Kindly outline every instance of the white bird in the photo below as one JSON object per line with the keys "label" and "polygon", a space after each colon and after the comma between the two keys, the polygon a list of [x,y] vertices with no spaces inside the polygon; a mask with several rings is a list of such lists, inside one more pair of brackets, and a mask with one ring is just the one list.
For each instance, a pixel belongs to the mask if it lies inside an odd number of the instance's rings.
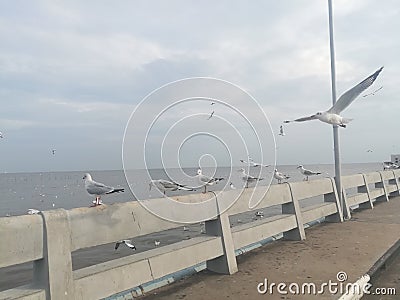
{"label": "white bird", "polygon": [[264,216],[264,212],[262,211],[257,211],[255,214],[256,217],[263,217]]}
{"label": "white bird", "polygon": [[4,133],[0,132],[0,138],[4,138],[3,134]]}
{"label": "white bird", "polygon": [[164,193],[165,196],[167,190],[170,191],[182,190],[189,191],[194,191],[194,189],[187,187],[178,183],[162,179],[157,179],[159,180],[151,180],[151,182],[149,184],[149,191],[151,190],[152,186],[154,186]]}
{"label": "white bird", "polygon": [[285,136],[284,128],[283,125],[280,125],[280,130],[279,135],[281,136]]}
{"label": "white bird", "polygon": [[232,189],[236,189],[236,188],[232,182],[230,184],[230,188]]}
{"label": "white bird", "polygon": [[31,209],[28,209],[27,213],[30,215],[37,214],[41,212],[39,210],[30,208]]}
{"label": "white bird", "polygon": [[286,180],[290,178],[288,175],[283,174],[276,169],[275,168],[274,174],[274,178],[278,180],[278,184],[279,184],[283,181],[281,180]]}
{"label": "white bird", "polygon": [[116,188],[104,185],[103,183],[99,183],[95,181],[93,181],[91,175],[88,173],[86,173],[83,178],[85,180],[84,185],[85,183],[85,188],[88,193],[88,194],[97,196],[94,202],[94,206],[102,204],[101,203],[100,199],[102,195],[123,192],[124,192],[124,188]]}
{"label": "white bird", "polygon": [[209,185],[217,184],[220,181],[225,179],[223,178],[217,178],[209,177],[205,175],[202,174],[202,171],[200,167],[197,171],[197,175],[196,176],[197,180],[202,187],[204,184],[204,193],[206,193],[206,187]]}
{"label": "white bird", "polygon": [[214,113],[214,111],[212,111],[207,120],[211,119],[213,117]]}
{"label": "white bird", "polygon": [[315,172],[304,168],[303,165],[299,165],[297,168],[301,173],[302,174],[306,176],[305,179],[307,182],[309,177],[310,176],[320,175],[322,173],[318,172]]}
{"label": "white bird", "polygon": [[160,245],[160,241],[159,240],[155,240],[154,243],[155,247],[158,247]]}
{"label": "white bird", "polygon": [[185,226],[183,227],[183,231],[189,231],[189,228]]}
{"label": "white bird", "polygon": [[284,121],[284,123],[295,122],[300,122],[312,120],[316,120],[317,119],[328,124],[337,125],[345,128],[347,123],[349,123],[352,119],[345,118],[339,115],[346,108],[366,89],[371,86],[376,79],[383,68],[382,66],[381,68],[358,84],[343,94],[332,107],[328,110],[324,112],[317,112],[316,114],[306,117],[299,118],[292,121]]}
{"label": "white bird", "polygon": [[241,169],[237,171],[242,172],[242,180],[246,182],[246,186],[248,189],[248,184],[249,182],[260,181],[264,179],[264,178],[257,177],[247,174],[244,168],[241,168]]}
{"label": "white bird", "polygon": [[400,166],[392,162],[383,162],[383,169],[386,170],[395,169],[399,169],[400,167]]}
{"label": "white bird", "polygon": [[242,159],[239,161],[245,164],[247,164],[253,167],[269,167],[269,165],[266,165],[259,163],[254,162],[252,158],[250,156],[248,160],[249,161],[242,160]]}
{"label": "white bird", "polygon": [[136,250],[136,247],[132,244],[131,240],[125,239],[123,240],[117,241],[115,245],[115,250],[117,250],[121,243],[122,244],[123,244],[130,248],[130,249],[135,250]]}
{"label": "white bird", "polygon": [[56,149],[53,149],[51,150],[53,155],[55,155],[56,151]]}

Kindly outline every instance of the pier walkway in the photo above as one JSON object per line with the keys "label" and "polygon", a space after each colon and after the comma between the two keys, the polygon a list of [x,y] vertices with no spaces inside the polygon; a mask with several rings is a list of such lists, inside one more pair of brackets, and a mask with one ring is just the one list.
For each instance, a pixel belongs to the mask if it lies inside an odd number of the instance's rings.
{"label": "pier walkway", "polygon": [[[340,295],[334,295],[330,294],[327,287],[325,294],[313,295],[292,295],[286,287],[287,294],[278,293],[275,285],[272,295],[268,291],[264,294],[260,294],[257,290],[257,286],[267,278],[268,284],[284,282],[288,284],[297,282],[299,286],[304,283],[314,283],[318,288],[322,283],[331,281],[338,283],[337,274],[344,271],[348,277],[344,283],[352,283],[367,272],[382,255],[400,239],[400,197],[396,197],[387,202],[378,204],[372,209],[366,209],[353,213],[350,221],[339,223],[323,223],[306,230],[307,239],[302,241],[276,241],[254,250],[238,257],[238,272],[230,276],[216,274],[208,271],[204,271],[166,287],[161,288],[140,299],[146,300],[155,299],[280,299],[338,299]],[[396,290],[397,296],[368,296],[368,299],[400,299],[400,290]],[[400,279],[400,270],[397,270],[397,282],[399,287]],[[381,286],[372,286],[371,292]]]}

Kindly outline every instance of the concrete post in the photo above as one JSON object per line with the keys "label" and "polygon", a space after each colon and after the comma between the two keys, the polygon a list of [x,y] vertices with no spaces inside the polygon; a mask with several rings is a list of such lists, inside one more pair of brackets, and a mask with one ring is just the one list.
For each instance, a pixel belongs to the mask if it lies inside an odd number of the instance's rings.
{"label": "concrete post", "polygon": [[376,199],[376,201],[384,201],[388,202],[389,200],[386,186],[384,181],[384,177],[383,177],[381,172],[379,172],[381,178],[381,182],[379,182],[375,183],[375,188],[383,188],[384,190],[384,195],[381,196]]}
{"label": "concrete post", "polygon": [[217,219],[210,220],[205,222],[206,234],[214,236],[220,236],[223,245],[224,255],[208,261],[206,262],[206,266],[208,270],[218,273],[225,274],[235,274],[238,270],[233,241],[228,214],[225,212],[221,214],[220,213],[218,202],[217,198],[215,196],[218,211],[219,215],[218,215]]}
{"label": "concrete post", "polygon": [[62,208],[57,210],[45,211],[41,212],[43,219],[44,226],[43,241],[43,258],[34,262],[34,285],[43,287],[46,291],[46,299],[75,299],[74,294],[74,286],[72,269],[71,250],[71,235],[67,211]]}
{"label": "concrete post", "polygon": [[366,193],[368,197],[368,202],[366,202],[359,204],[359,208],[364,209],[368,208],[373,209],[373,203],[371,198],[369,189],[368,184],[366,178],[364,174],[362,174],[364,183],[364,185],[362,186],[357,187],[357,192],[360,193]]}
{"label": "concrete post", "polygon": [[[332,192],[327,194],[324,194],[324,202],[333,202],[336,204],[337,212],[338,213],[325,217],[325,221],[328,222],[343,222],[343,213],[337,191],[336,187],[336,183],[334,179],[330,178],[332,186]],[[342,204],[347,208],[347,203]],[[344,201],[344,198],[341,199]]]}
{"label": "concrete post", "polygon": [[290,192],[291,194],[292,202],[282,204],[282,214],[293,214],[296,216],[297,228],[287,231],[283,233],[283,238],[287,240],[303,240],[307,237],[305,235],[304,224],[302,216],[301,210],[298,199],[294,197],[292,191],[290,183],[285,182],[289,187]]}
{"label": "concrete post", "polygon": [[344,220],[349,220],[351,219],[351,215],[350,206],[349,208],[346,192],[345,190],[342,186],[342,196],[344,208],[343,211],[343,216]]}
{"label": "concrete post", "polygon": [[396,187],[396,191],[393,192],[388,196],[393,197],[400,196],[399,187],[399,182],[397,176],[396,178],[396,174],[392,169],[392,172],[394,176],[394,178],[389,180],[389,185],[395,185]]}

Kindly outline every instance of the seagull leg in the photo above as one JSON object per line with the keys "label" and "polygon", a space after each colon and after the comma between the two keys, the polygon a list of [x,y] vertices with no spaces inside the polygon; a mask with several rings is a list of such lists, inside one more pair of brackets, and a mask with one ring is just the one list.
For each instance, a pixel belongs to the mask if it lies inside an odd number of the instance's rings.
{"label": "seagull leg", "polygon": [[204,185],[204,192],[202,193],[206,193],[206,186],[208,185]]}

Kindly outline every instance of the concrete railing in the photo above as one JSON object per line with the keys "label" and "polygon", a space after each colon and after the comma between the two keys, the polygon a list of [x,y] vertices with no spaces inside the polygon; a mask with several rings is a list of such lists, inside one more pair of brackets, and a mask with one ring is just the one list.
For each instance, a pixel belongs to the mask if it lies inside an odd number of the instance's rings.
{"label": "concrete railing", "polygon": [[[333,178],[326,178],[317,180],[289,183],[254,189],[232,190],[220,193],[216,201],[212,201],[209,208],[216,211],[225,211],[216,218],[205,222],[206,234],[201,236],[73,271],[72,266],[71,252],[80,249],[114,242],[120,239],[140,236],[182,226],[159,218],[151,214],[136,201],[92,208],[61,209],[42,212],[38,215],[27,215],[4,218],[0,218],[0,268],[33,261],[34,275],[32,284],[0,292],[0,299],[100,299],[135,287],[189,267],[205,262],[208,269],[218,273],[231,274],[238,271],[235,250],[266,239],[277,234],[283,234],[283,239],[294,240],[306,239],[304,224],[323,218],[328,222],[343,222],[343,216]],[[362,207],[373,208],[374,201],[388,201],[390,197],[399,195],[400,170],[343,176],[343,189],[345,218],[351,218],[350,207],[358,205]],[[255,210],[265,209],[272,206],[280,205],[282,209],[281,214],[230,227],[229,216],[249,211],[248,202],[253,192],[263,196]],[[178,197],[183,202],[196,202],[211,199],[215,195],[210,194],[196,194]],[[323,195],[323,202],[305,207],[300,205],[302,200]],[[147,200],[167,208],[168,203],[163,198]],[[239,198],[232,206],[225,210],[233,197]]]}

